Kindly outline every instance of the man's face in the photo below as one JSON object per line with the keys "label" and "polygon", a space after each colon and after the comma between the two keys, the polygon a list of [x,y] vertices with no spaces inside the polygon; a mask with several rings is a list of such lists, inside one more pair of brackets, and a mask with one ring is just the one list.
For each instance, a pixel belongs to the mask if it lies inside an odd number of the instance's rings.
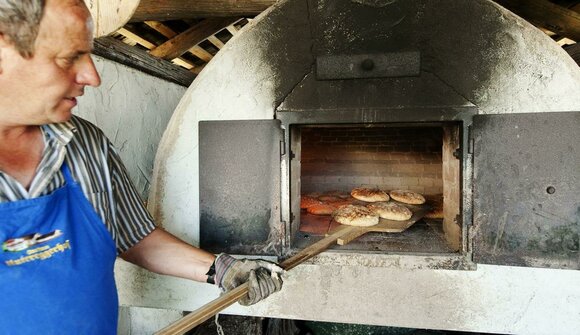
{"label": "man's face", "polygon": [[22,57],[10,42],[3,40],[0,45],[0,98],[2,102],[0,109],[0,122],[6,125],[37,125],[67,121],[71,116],[71,109],[77,104],[76,97],[82,95],[85,86],[99,86],[100,80],[90,55],[92,44],[92,30],[89,13],[82,1],[68,0],[48,0],[35,44],[34,55],[28,59]]}

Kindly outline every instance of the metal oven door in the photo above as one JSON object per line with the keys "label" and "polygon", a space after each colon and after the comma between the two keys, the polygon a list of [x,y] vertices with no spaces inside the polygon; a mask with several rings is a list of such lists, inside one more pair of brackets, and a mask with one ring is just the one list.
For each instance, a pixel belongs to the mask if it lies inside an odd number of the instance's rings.
{"label": "metal oven door", "polygon": [[538,267],[580,269],[579,245],[580,191],[580,112],[559,113],[509,114],[497,115],[478,115],[473,117],[474,185],[473,219],[474,226],[471,232],[474,238],[474,261],[478,263]]}
{"label": "metal oven door", "polygon": [[203,121],[199,122],[200,245],[204,249],[214,252],[225,252],[239,254],[272,255],[280,253],[283,236],[280,209],[280,159],[283,149],[283,133],[280,120],[246,120],[242,121]]}

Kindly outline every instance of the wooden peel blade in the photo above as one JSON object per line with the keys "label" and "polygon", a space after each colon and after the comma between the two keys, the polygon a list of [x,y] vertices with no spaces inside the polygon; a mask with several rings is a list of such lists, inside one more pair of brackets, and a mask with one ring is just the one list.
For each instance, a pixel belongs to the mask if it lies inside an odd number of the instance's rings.
{"label": "wooden peel blade", "polygon": [[425,216],[427,212],[431,210],[431,207],[427,205],[405,205],[412,209],[413,215],[409,220],[401,221],[397,221],[380,218],[379,224],[373,226],[361,227],[341,236],[337,240],[337,245],[345,245],[357,238],[367,233],[371,232],[400,233],[406,230]]}

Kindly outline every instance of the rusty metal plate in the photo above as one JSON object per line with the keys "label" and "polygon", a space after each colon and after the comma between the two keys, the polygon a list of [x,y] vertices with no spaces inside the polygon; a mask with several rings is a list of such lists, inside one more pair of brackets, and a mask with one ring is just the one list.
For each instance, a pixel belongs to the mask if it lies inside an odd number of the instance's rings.
{"label": "rusty metal plate", "polygon": [[281,237],[276,232],[280,230],[280,163],[282,132],[279,120],[246,120],[242,121],[199,121],[199,164],[200,224],[200,247],[216,253],[223,252],[242,254],[276,254],[281,247]]}
{"label": "rusty metal plate", "polygon": [[474,260],[478,263],[556,268],[579,269],[580,166],[580,112],[563,113],[510,114],[498,115],[478,115],[473,118],[474,152]]}

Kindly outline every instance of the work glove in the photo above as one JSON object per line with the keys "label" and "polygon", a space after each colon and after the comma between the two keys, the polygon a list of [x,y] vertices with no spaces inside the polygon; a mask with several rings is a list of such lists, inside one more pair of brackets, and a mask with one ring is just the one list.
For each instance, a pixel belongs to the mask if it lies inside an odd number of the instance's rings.
{"label": "work glove", "polygon": [[239,260],[227,254],[222,253],[215,259],[215,283],[223,290],[227,292],[248,281],[249,287],[248,294],[238,302],[242,305],[248,306],[258,302],[281,289],[282,285],[282,280],[280,275],[285,271],[275,264],[267,261],[261,260],[241,259]]}

